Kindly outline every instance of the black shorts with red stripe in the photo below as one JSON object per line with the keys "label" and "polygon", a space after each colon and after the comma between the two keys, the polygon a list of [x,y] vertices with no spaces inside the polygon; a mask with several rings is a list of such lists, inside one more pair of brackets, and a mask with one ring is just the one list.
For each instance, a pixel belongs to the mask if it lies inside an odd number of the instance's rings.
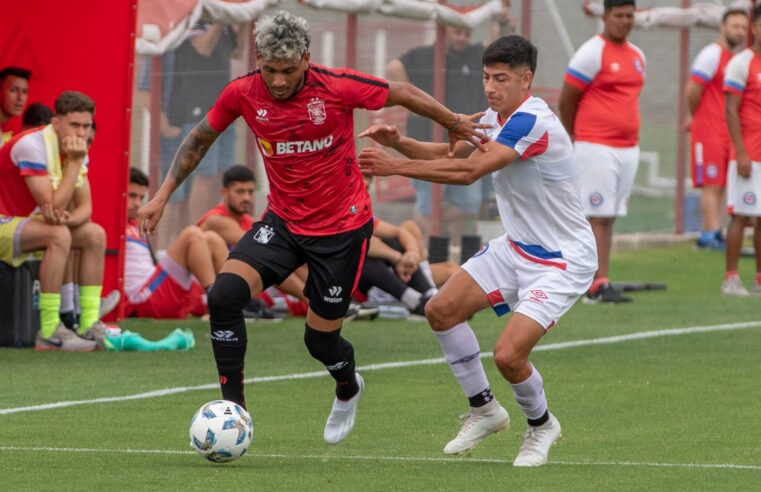
{"label": "black shorts with red stripe", "polygon": [[368,249],[373,227],[372,219],[358,229],[326,236],[309,236],[294,234],[288,230],[284,221],[272,211],[268,211],[240,240],[231,251],[229,258],[245,262],[260,274],[265,289],[274,284],[281,284],[297,267],[307,263],[309,271],[304,293],[309,300],[309,308],[324,319],[337,319],[345,316],[358,281]]}

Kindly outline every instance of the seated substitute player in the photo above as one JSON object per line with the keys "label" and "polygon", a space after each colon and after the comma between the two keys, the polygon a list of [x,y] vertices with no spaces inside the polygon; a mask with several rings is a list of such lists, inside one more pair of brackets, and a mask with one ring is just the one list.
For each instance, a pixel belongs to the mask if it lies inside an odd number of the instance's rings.
{"label": "seated substitute player", "polygon": [[131,168],[127,200],[128,221],[126,235],[125,269],[124,288],[127,299],[124,315],[140,317],[181,319],[192,313],[198,315],[204,314],[206,310],[206,296],[226,258],[228,251],[224,240],[213,231],[203,231],[197,226],[187,226],[170,245],[162,259],[156,264],[148,241],[141,237],[137,223],[137,213],[148,192],[149,181],[147,175],[137,168]]}
{"label": "seated substitute player", "polygon": [[748,218],[755,218],[754,241],[756,264],[756,273],[752,289],[752,293],[761,295],[761,217],[761,204],[758,199],[761,192],[761,4],[753,8],[751,28],[755,39],[752,46],[735,55],[728,63],[724,80],[724,88],[726,95],[726,120],[734,148],[728,171],[727,186],[728,209],[731,219],[727,234],[725,279],[720,290],[725,295],[746,297],[749,293],[740,280],[738,269],[739,257],[741,253],[744,227]]}
{"label": "seated substitute player", "polygon": [[[23,260],[23,253],[45,249],[40,272],[40,328],[35,343],[35,350],[90,351],[101,345],[107,328],[98,320],[106,238],[104,229],[90,220],[92,208],[87,173],[87,137],[91,129],[95,105],[91,98],[79,92],[65,91],[54,102],[55,115],[50,125],[18,134],[0,149],[0,213],[6,216],[2,234],[7,243],[2,249],[9,255],[3,260],[17,266]],[[71,249],[79,250],[81,260],[77,274],[81,284],[79,290],[81,312],[79,336],[58,322],[65,263]],[[37,208],[42,215],[31,216]]]}
{"label": "seated substitute player", "polygon": [[138,212],[142,228],[152,233],[171,194],[198,165],[206,150],[237,117],[243,116],[254,135],[262,155],[270,187],[267,212],[235,246],[209,294],[212,340],[223,398],[244,405],[243,374],[247,337],[242,311],[244,304],[269,286],[281,282],[306,261],[309,271],[305,292],[310,301],[303,340],[311,356],[321,362],[336,381],[335,399],[324,430],[324,439],[332,445],[342,440],[352,431],[364,381],[355,371],[354,348],[341,334],[341,327],[361,270],[372,229],[372,207],[356,161],[353,128],[353,108],[377,109],[400,104],[447,127],[451,144],[461,139],[472,139],[480,146],[481,133],[470,119],[454,114],[426,93],[406,83],[393,83],[346,68],[334,69],[310,63],[308,22],[283,11],[258,22],[254,40],[258,70],[228,84],[208,113],[181,144],[171,170],[155,197]]}
{"label": "seated substitute player", "polygon": [[505,233],[467,261],[428,303],[425,312],[453,372],[471,406],[457,436],[443,448],[446,454],[458,454],[472,449],[486,436],[510,425],[507,411],[495,400],[481,363],[479,344],[466,319],[490,305],[499,316],[514,311],[494,346],[494,361],[501,374],[510,383],[517,402],[528,420],[528,429],[513,466],[539,466],[546,463],[549,447],[562,435],[559,421],[549,412],[541,374],[528,360],[534,346],[589,287],[597,267],[595,240],[580,203],[579,172],[569,135],[544,101],[529,94],[537,60],[537,49],[526,39],[514,35],[498,39],[485,50],[483,57],[484,88],[490,107],[480,121],[491,126],[485,152],[475,151],[466,143],[457,143],[455,155],[461,159],[446,158],[446,145],[419,142],[409,138],[389,137],[393,133],[380,124],[363,132],[384,145],[392,147],[410,159],[393,159],[381,149],[365,148],[358,159],[363,172],[378,175],[395,174],[447,184],[468,184],[491,172]]}

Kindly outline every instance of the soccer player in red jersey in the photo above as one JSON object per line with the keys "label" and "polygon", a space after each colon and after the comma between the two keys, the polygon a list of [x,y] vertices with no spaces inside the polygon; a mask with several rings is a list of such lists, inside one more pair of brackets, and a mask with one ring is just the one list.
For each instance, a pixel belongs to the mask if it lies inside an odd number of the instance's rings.
{"label": "soccer player in red jersey", "polygon": [[722,18],[719,38],[702,49],[695,58],[686,90],[688,104],[690,115],[685,125],[691,134],[691,164],[693,187],[700,189],[700,205],[702,216],[702,229],[696,244],[698,248],[723,249],[724,241],[721,235],[721,221],[723,205],[723,198],[731,145],[725,117],[725,100],[723,92],[724,76],[727,64],[733,55],[733,50],[747,39],[748,15],[745,10],[729,10],[725,12]]}
{"label": "soccer player in red jersey", "polygon": [[559,106],[562,123],[574,141],[574,148],[580,167],[582,206],[592,226],[597,243],[599,269],[584,301],[594,303],[616,303],[632,301],[613,289],[608,279],[608,270],[614,221],[620,216],[625,216],[639,161],[639,96],[645,81],[645,57],[640,49],[626,39],[634,24],[635,0],[604,0],[603,32],[584,43],[573,56],[566,71]]}
{"label": "soccer player in red jersey", "polygon": [[304,262],[308,265],[309,275],[305,291],[310,301],[303,341],[312,356],[323,363],[336,382],[336,397],[324,431],[324,439],[332,445],[344,439],[353,428],[358,403],[365,383],[355,371],[354,348],[340,333],[343,319],[358,281],[372,231],[373,216],[370,201],[356,159],[352,113],[355,108],[376,110],[386,106],[401,105],[416,113],[434,120],[449,130],[449,144],[465,139],[481,148],[479,126],[470,117],[454,114],[427,94],[409,84],[389,82],[348,68],[333,69],[310,63],[310,35],[307,21],[282,11],[257,23],[255,44],[258,69],[231,82],[219,96],[213,107],[181,144],[168,175],[155,197],[138,212],[144,232],[153,232],[170,195],[196,167],[213,141],[240,115],[251,128],[262,154],[270,186],[268,209],[233,249],[208,296],[213,346],[223,398],[244,405],[243,374],[247,337],[242,308],[251,298],[269,286],[281,282]]}

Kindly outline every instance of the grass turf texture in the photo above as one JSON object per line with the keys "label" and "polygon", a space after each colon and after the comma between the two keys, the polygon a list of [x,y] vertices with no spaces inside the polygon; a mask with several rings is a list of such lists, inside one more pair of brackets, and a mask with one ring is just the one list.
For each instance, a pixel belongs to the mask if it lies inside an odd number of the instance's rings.
{"label": "grass turf texture", "polygon": [[[201,403],[218,398],[218,389],[198,390],[154,398],[0,415],[0,475],[5,490],[107,490],[245,488],[263,490],[488,490],[497,486],[520,490],[754,490],[761,479],[761,431],[754,423],[758,416],[761,328],[694,334],[539,352],[531,358],[544,376],[550,406],[561,422],[566,438],[551,450],[549,466],[532,470],[511,468],[526,425],[507,384],[498,375],[490,358],[483,361],[494,391],[514,419],[511,431],[487,438],[469,457],[446,460],[440,449],[457,431],[457,417],[468,405],[445,364],[365,371],[367,386],[354,432],[341,444],[331,447],[322,441],[322,428],[331,404],[333,384],[329,377],[258,383],[246,387],[249,406],[256,428],[250,454],[231,464],[215,465],[192,452],[186,443],[189,420]],[[54,402],[126,395],[166,388],[214,383],[216,376],[205,322],[130,320],[123,326],[156,340],[178,325],[192,327],[199,345],[188,353],[105,353],[83,354],[37,353],[30,350],[0,349],[0,409]],[[634,293],[635,303],[616,306],[576,305],[542,342],[549,344],[653,330],[761,320],[761,300],[723,298],[719,294],[724,255],[681,247],[618,253],[613,256],[612,274],[615,281],[666,282],[668,291]],[[356,348],[358,365],[441,357],[440,349],[425,323],[379,321],[347,323],[344,332]],[[248,378],[321,370],[302,344],[303,320],[292,319],[276,325],[249,324]],[[485,311],[471,321],[485,351],[489,351],[504,321]],[[751,465],[749,469],[664,466],[652,464],[722,464]],[[744,258],[740,267],[747,284],[754,265]]]}

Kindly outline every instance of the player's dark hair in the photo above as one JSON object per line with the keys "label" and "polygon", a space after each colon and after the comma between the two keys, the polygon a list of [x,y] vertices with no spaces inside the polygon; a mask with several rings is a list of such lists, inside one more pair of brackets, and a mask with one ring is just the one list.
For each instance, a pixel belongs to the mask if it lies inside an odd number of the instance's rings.
{"label": "player's dark hair", "polygon": [[227,188],[235,182],[255,182],[255,178],[253,172],[249,168],[242,165],[236,164],[227,169],[224,173],[222,183],[223,187]]}
{"label": "player's dark hair", "polygon": [[754,8],[752,12],[752,21],[755,22],[761,19],[761,4],[757,4]]}
{"label": "player's dark hair", "polygon": [[745,18],[749,18],[748,13],[745,9],[734,8],[730,8],[726,10],[722,16],[722,24],[726,23],[727,19],[732,16],[735,15],[741,15],[745,17]]}
{"label": "player's dark hair", "polygon": [[604,9],[606,12],[610,10],[615,7],[626,6],[632,5],[630,6],[636,7],[635,0],[604,0]]}
{"label": "player's dark hair", "polygon": [[54,106],[56,116],[62,116],[74,112],[88,112],[94,115],[95,109],[95,103],[90,97],[83,93],[75,91],[63,91],[55,101]]}
{"label": "player's dark hair", "polygon": [[143,171],[139,169],[134,167],[130,167],[130,184],[136,184],[142,186],[149,186],[149,179],[147,175]]}
{"label": "player's dark hair", "polygon": [[0,72],[0,81],[4,80],[8,76],[15,76],[27,80],[31,79],[31,70],[20,67],[9,66],[3,68]]}
{"label": "player's dark hair", "polygon": [[537,58],[538,52],[536,47],[528,40],[518,35],[510,35],[499,38],[488,46],[485,50],[482,57],[482,65],[487,66],[499,63],[503,63],[508,65],[512,68],[517,68],[521,66],[526,66],[535,74],[537,63]]}
{"label": "player's dark hair", "polygon": [[49,124],[53,116],[53,111],[46,105],[40,102],[34,102],[27,107],[24,112],[22,118],[22,126],[31,128]]}

